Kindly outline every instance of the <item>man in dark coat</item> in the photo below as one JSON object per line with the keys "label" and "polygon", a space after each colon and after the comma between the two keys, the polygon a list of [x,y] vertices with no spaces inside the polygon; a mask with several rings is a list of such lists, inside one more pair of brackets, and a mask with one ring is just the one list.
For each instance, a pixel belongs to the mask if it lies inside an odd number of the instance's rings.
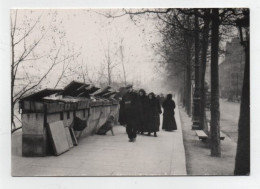
{"label": "man in dark coat", "polygon": [[125,115],[123,108],[123,103],[122,98],[119,103],[120,104],[119,113],[119,120],[118,120],[120,124],[121,125],[125,125],[126,124],[126,120]]}
{"label": "man in dark coat", "polygon": [[150,93],[148,96],[147,111],[148,120],[147,122],[148,134],[149,137],[152,131],[154,133],[154,137],[157,137],[157,132],[159,131],[160,121],[160,114],[162,113],[161,108],[161,106],[159,100],[155,97],[154,93]]}
{"label": "man in dark coat", "polygon": [[168,94],[166,100],[164,101],[162,106],[164,110],[163,117],[163,124],[162,129],[166,130],[167,131],[177,130],[177,126],[174,115],[175,103],[172,99],[172,95],[170,94]]}
{"label": "man in dark coat", "polygon": [[133,91],[132,85],[128,85],[126,88],[128,89],[128,92],[124,95],[122,99],[121,106],[122,110],[120,110],[123,114],[122,118],[126,119],[121,121],[126,123],[126,130],[128,135],[129,141],[130,142],[134,142],[136,139],[137,128],[140,127],[141,121],[141,104],[140,99],[138,94],[134,92]]}

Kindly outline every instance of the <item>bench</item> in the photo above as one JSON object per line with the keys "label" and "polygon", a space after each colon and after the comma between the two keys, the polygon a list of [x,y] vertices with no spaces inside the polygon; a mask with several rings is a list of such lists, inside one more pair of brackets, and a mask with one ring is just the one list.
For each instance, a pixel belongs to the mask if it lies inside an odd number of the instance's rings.
{"label": "bench", "polygon": [[220,130],[220,140],[224,140],[225,138],[224,132],[223,134]]}
{"label": "bench", "polygon": [[205,141],[208,139],[208,135],[202,130],[195,130],[196,133],[200,140]]}
{"label": "bench", "polygon": [[[205,141],[208,139],[208,135],[202,130],[195,130],[196,133],[200,140]],[[220,132],[220,140],[224,140],[225,138],[225,137],[224,133]]]}

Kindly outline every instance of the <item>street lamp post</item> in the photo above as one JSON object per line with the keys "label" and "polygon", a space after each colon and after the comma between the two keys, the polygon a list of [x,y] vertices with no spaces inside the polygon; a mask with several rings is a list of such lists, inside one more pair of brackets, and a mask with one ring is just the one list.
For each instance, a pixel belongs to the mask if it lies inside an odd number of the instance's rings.
{"label": "street lamp post", "polygon": [[241,99],[240,112],[238,127],[238,134],[237,149],[235,167],[234,174],[237,175],[248,175],[250,172],[250,106],[250,92],[249,81],[250,73],[249,64],[250,58],[249,53],[250,49],[249,30],[249,9],[245,9],[243,12],[244,17],[238,20],[237,21],[237,25],[239,30],[240,36],[241,44],[244,48],[245,52],[245,64],[243,84]]}

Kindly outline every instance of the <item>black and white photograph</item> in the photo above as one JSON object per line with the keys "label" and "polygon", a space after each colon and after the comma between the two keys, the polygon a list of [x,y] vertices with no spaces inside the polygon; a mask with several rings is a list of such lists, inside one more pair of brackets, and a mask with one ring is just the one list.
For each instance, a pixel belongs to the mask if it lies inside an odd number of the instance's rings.
{"label": "black and white photograph", "polygon": [[257,181],[260,143],[258,136],[257,119],[260,90],[257,83],[260,78],[258,64],[260,55],[257,16],[260,9],[243,0],[236,4],[215,2],[205,5],[201,2],[188,4],[188,0],[184,3],[150,3],[142,1],[139,5],[132,3],[89,3],[72,3],[34,4],[8,3],[2,8],[5,21],[1,30],[0,46],[2,67],[0,84],[2,88],[1,97],[1,159],[0,184],[6,188],[20,187],[27,188],[35,187],[39,182],[39,188],[98,188],[90,183],[95,182],[107,188],[157,188],[165,186],[172,188],[228,188],[258,188],[260,183]]}
{"label": "black and white photograph", "polygon": [[12,176],[173,176],[196,175],[250,175],[250,119],[249,78],[250,10],[246,8],[142,8],[138,9],[10,9],[11,43],[11,90]]}

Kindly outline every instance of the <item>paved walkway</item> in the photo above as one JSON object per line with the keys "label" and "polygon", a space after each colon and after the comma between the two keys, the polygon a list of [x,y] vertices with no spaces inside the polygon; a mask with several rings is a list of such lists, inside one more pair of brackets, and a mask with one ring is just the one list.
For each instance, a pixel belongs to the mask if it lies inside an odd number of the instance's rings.
{"label": "paved walkway", "polygon": [[79,146],[74,147],[69,151],[59,156],[37,157],[32,158],[22,157],[20,148],[21,146],[21,132],[14,134],[12,140],[13,144],[12,151],[12,175],[15,176],[123,176],[154,175],[186,175],[186,164],[182,133],[180,118],[178,109],[176,109],[176,121],[178,126],[178,130],[173,132],[168,132],[162,131],[158,132],[158,137],[138,135],[136,142],[132,143],[128,142],[127,136],[124,127],[120,126],[114,127],[115,136],[112,136],[109,131],[106,136],[100,136],[96,135],[83,138],[79,141]]}

